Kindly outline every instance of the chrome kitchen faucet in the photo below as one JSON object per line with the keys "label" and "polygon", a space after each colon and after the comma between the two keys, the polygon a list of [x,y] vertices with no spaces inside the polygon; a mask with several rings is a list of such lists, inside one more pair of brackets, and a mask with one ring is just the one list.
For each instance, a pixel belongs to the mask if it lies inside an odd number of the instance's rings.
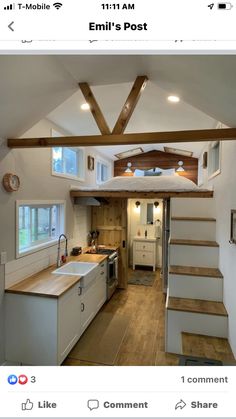
{"label": "chrome kitchen faucet", "polygon": [[58,241],[58,245],[57,262],[57,267],[60,267],[62,263],[60,256],[60,246],[61,238],[64,237],[66,242],[65,245],[65,251],[64,256],[67,257],[68,255],[68,240],[66,235],[65,234],[61,234],[59,237]]}

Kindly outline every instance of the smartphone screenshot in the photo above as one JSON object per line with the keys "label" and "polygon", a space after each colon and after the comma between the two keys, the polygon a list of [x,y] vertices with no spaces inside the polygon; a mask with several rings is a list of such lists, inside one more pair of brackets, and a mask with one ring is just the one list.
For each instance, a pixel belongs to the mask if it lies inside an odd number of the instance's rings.
{"label": "smartphone screenshot", "polygon": [[212,2],[205,0],[107,2],[92,0],[82,2],[69,0],[37,2],[2,0],[0,6],[0,380],[1,418],[236,418],[235,388],[236,384],[236,111],[236,2]]}

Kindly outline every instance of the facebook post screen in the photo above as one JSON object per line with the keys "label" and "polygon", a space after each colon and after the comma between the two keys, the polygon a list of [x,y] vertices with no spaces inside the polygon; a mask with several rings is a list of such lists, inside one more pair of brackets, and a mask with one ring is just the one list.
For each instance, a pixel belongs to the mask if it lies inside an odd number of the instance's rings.
{"label": "facebook post screen", "polygon": [[24,1],[0,0],[0,402],[0,418],[236,418],[236,50],[236,0],[212,3],[208,0],[142,0],[107,2],[96,0]]}

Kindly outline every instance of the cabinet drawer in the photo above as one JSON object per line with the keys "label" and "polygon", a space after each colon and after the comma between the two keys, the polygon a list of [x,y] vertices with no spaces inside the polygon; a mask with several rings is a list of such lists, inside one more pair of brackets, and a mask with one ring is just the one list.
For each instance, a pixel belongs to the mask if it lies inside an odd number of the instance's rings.
{"label": "cabinet drawer", "polygon": [[134,242],[134,245],[135,251],[139,251],[152,252],[154,251],[154,248],[153,243],[147,242]]}
{"label": "cabinet drawer", "polygon": [[137,264],[142,264],[153,265],[154,263],[154,257],[153,253],[141,251],[137,251],[134,256],[134,263]]}

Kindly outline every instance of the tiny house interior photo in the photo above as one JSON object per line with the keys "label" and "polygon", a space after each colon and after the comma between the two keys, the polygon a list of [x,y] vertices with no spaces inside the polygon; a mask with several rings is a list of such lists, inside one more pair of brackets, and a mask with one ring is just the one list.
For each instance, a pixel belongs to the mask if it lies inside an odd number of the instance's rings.
{"label": "tiny house interior photo", "polygon": [[[236,58],[232,56],[130,55],[99,56],[67,55],[8,56],[0,56],[1,115],[0,134],[0,229],[0,365],[91,366],[236,365],[236,266],[236,194],[235,190],[236,124],[236,78]],[[225,71],[228,78],[221,78]]]}

